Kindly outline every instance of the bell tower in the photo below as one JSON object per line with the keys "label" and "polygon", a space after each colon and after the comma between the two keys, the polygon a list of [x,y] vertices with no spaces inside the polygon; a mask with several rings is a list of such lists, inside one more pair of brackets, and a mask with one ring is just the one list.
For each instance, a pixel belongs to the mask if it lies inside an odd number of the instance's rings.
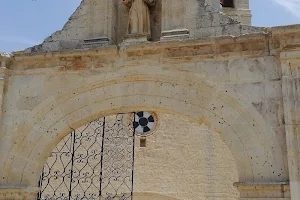
{"label": "bell tower", "polygon": [[222,6],[221,10],[227,15],[241,23],[245,25],[251,25],[251,17],[252,17],[250,8],[249,7],[249,0],[220,0],[221,6]]}

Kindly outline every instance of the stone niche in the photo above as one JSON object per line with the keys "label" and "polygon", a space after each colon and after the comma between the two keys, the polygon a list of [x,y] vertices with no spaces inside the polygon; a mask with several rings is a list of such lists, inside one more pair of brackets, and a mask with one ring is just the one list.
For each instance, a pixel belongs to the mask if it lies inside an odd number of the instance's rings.
{"label": "stone niche", "polygon": [[[166,0],[156,0],[155,6],[151,7],[150,8],[150,15],[151,33],[151,37],[150,41],[159,41],[161,36],[161,21],[162,15],[161,17],[162,9],[162,2]],[[118,16],[117,35],[117,44],[122,43],[127,33],[128,15],[128,10],[121,0],[118,0]]]}

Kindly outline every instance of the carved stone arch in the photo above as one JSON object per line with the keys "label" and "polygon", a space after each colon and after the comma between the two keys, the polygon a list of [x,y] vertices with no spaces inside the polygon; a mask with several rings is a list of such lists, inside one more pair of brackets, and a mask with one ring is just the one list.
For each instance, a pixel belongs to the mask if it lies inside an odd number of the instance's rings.
{"label": "carved stone arch", "polygon": [[[236,161],[240,181],[255,181],[274,179],[273,172],[278,172],[280,167],[278,163],[284,161],[280,146],[275,138],[275,134],[264,121],[262,117],[244,97],[232,89],[212,82],[201,75],[185,71],[178,71],[171,68],[152,67],[150,71],[148,66],[139,66],[95,75],[90,77],[73,89],[63,93],[58,89],[57,93],[50,96],[36,107],[27,118],[28,120],[17,126],[18,136],[15,140],[15,144],[9,152],[4,162],[1,163],[2,173],[1,183],[5,184],[10,183],[26,185],[36,185],[45,162],[50,153],[57,143],[66,135],[73,130],[88,122],[101,117],[122,112],[128,112],[140,110],[162,112],[180,115],[194,122],[207,125],[211,130],[220,134],[223,140],[231,151]],[[263,180],[260,174],[264,174]]]}

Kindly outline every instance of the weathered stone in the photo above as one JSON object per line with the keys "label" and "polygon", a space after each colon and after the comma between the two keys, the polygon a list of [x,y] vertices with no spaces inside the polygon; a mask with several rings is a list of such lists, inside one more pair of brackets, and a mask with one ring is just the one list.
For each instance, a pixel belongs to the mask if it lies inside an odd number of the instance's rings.
{"label": "weathered stone", "polygon": [[0,83],[0,183],[3,187],[0,191],[0,199],[21,199],[32,200],[36,198],[36,190],[43,167],[54,147],[69,133],[96,119],[122,113],[141,111],[157,112],[158,124],[153,134],[146,138],[146,147],[140,147],[140,137],[136,137],[133,200],[196,200],[209,199],[248,200],[257,199],[266,200],[285,199],[298,200],[300,196],[299,123],[299,103],[300,29],[299,25],[264,29],[246,25],[250,17],[247,0],[235,1],[236,9],[229,9],[229,17],[220,11],[219,2],[210,0],[193,0],[189,1],[175,0],[157,0],[155,6],[149,9],[152,42],[142,35],[126,38],[126,33],[128,12],[121,1],[93,0],[84,0],[62,30],[45,39],[44,43],[21,52],[16,52],[11,55],[1,54]]}

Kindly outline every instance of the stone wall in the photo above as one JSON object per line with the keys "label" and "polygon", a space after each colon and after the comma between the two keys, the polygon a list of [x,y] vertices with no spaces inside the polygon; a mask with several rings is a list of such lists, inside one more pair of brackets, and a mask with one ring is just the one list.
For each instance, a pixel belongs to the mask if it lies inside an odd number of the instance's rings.
{"label": "stone wall", "polygon": [[[298,153],[297,138],[297,113],[288,108],[297,105],[295,101],[297,94],[295,89],[298,60],[298,37],[300,33],[299,26],[272,28],[268,34],[256,34],[237,37],[224,37],[196,40],[170,41],[124,45],[119,48],[110,46],[102,49],[80,51],[37,53],[16,53],[11,56],[0,56],[2,80],[2,104],[0,154],[1,195],[14,191],[18,194],[30,195],[35,192],[43,166],[52,150],[60,140],[73,130],[95,119],[114,114],[141,110],[158,112],[161,122],[156,133],[148,138],[146,148],[137,149],[136,180],[135,190],[141,200],[154,195],[158,199],[184,199],[228,197],[233,199],[237,197],[233,185],[239,190],[242,199],[290,199],[297,199],[299,180],[297,174],[299,163],[297,157]],[[185,179],[181,174],[186,174],[186,181],[194,184],[188,187],[175,179]],[[152,181],[144,182],[152,171],[156,171],[157,176],[151,174]],[[221,187],[218,183],[223,184],[225,193],[220,194],[216,189]],[[203,150],[195,158],[193,153],[197,147]],[[158,187],[156,180],[162,181],[166,188]],[[192,182],[191,172],[192,168],[197,170]],[[187,193],[190,188],[197,191]],[[169,165],[165,166],[163,161],[168,161]],[[176,171],[183,172],[177,176]],[[202,165],[206,168],[196,168]],[[186,164],[185,157],[189,158]]]}
{"label": "stone wall", "polygon": [[158,114],[159,124],[157,131],[152,135],[146,138],[147,144],[146,148],[140,148],[136,144],[135,171],[134,188],[135,192],[145,192],[149,193],[160,194],[178,199],[194,200],[199,199],[227,199],[233,200],[238,198],[238,191],[233,187],[232,182],[238,182],[238,173],[235,165],[235,161],[228,148],[223,142],[219,134],[214,133],[210,131],[204,126],[200,126],[176,115]]}
{"label": "stone wall", "polygon": [[[183,29],[188,38],[202,38],[223,36],[228,35],[237,36],[246,34],[262,32],[263,28],[249,26],[249,22],[240,25],[240,21],[247,21],[249,17],[244,17],[245,8],[245,1],[238,4],[240,10],[232,10],[225,12],[233,16],[233,19],[220,11],[219,1],[203,0],[192,0],[188,1],[176,0],[157,0],[156,5],[151,8],[151,24],[152,42],[158,41],[166,39],[172,39],[174,35],[178,34],[178,31]],[[26,52],[44,52],[64,50],[101,48],[108,45],[118,45],[123,42],[126,35],[128,12],[127,8],[122,4],[121,0],[83,0],[79,6],[61,30],[55,32],[50,36],[44,40],[42,44],[26,49]]]}
{"label": "stone wall", "polygon": [[[166,197],[180,199],[191,200],[210,199],[208,198],[234,200],[238,198],[238,191],[234,188],[232,183],[238,181],[238,172],[235,165],[235,161],[231,153],[228,148],[221,139],[219,134],[209,131],[207,127],[198,125],[176,115],[159,113],[156,130],[146,138],[146,147],[140,147],[140,137],[136,136],[134,167],[134,199],[136,194],[159,194]],[[92,134],[96,134],[92,128],[87,128],[84,126],[77,129],[77,138],[81,135],[83,136],[82,140],[78,140],[75,145],[76,152],[74,164],[75,173],[73,177],[75,181],[72,187],[76,188],[72,193],[74,197],[78,193],[87,189],[88,193],[98,195],[100,168],[99,162],[101,143],[101,136],[98,136],[96,141]],[[49,174],[49,169],[54,176],[56,170],[63,175],[57,178],[45,179],[42,184],[46,189],[43,196],[47,194],[53,194],[53,190],[57,189],[56,194],[63,193],[68,194],[69,187],[67,174],[70,173],[71,165],[70,163],[71,155],[62,154],[63,156],[58,157],[54,156],[48,159],[45,169],[45,175]],[[72,145],[68,134],[65,139],[58,144],[56,151],[68,152]],[[105,117],[106,121],[105,125],[110,127],[115,122],[116,116]],[[109,162],[105,161],[103,167],[108,164],[112,166],[118,164],[117,160],[113,164],[114,157]],[[122,172],[120,175],[121,182],[115,181],[115,188],[118,188],[123,179]],[[125,149],[132,148],[130,144],[124,139]],[[104,187],[102,194],[105,196],[109,188]],[[88,181],[84,181],[86,171],[90,173],[86,175]],[[123,158],[125,161],[129,156],[125,154]],[[123,192],[129,192],[126,186]],[[111,140],[114,136],[106,135]],[[123,163],[131,164],[130,160]],[[109,131],[105,134],[115,134]],[[82,154],[82,159],[78,159],[80,154]],[[87,159],[87,152],[91,153]],[[123,188],[118,189],[121,194]],[[132,132],[128,130],[128,136]],[[126,182],[129,186],[132,182]],[[51,186],[46,187],[49,182]],[[105,141],[104,146],[108,147]],[[117,154],[110,154],[115,157]],[[91,136],[89,140],[86,136]],[[127,170],[132,170],[129,166]],[[80,186],[76,186],[78,181]],[[98,126],[91,125],[95,128]],[[115,191],[111,191],[113,195]],[[119,141],[119,146],[122,146]]]}

